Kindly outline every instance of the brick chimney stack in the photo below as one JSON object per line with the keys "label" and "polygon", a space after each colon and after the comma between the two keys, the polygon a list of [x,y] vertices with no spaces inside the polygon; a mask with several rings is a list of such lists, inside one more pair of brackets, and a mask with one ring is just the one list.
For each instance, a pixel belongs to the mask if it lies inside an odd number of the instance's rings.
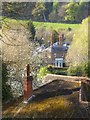
{"label": "brick chimney stack", "polygon": [[23,77],[24,85],[24,97],[23,95],[24,99],[24,103],[28,103],[28,102],[32,97],[33,88],[32,87],[32,82],[33,78],[30,74],[30,68],[29,63],[26,67],[26,74],[27,72],[26,76]]}
{"label": "brick chimney stack", "polygon": [[59,45],[62,45],[64,40],[64,34],[59,34]]}

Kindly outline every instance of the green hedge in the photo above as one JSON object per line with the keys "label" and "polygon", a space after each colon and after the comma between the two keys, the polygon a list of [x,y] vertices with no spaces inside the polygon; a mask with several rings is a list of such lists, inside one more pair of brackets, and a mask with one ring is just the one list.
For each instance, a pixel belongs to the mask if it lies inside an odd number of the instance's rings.
{"label": "green hedge", "polygon": [[84,62],[86,63],[76,64],[78,65],[72,65],[68,68],[67,73],[67,75],[76,76],[88,76],[89,74],[88,75],[89,66],[88,68],[88,63]]}
{"label": "green hedge", "polygon": [[48,66],[48,70],[53,74],[60,75],[67,75],[67,68],[55,68],[50,66],[49,68]]}

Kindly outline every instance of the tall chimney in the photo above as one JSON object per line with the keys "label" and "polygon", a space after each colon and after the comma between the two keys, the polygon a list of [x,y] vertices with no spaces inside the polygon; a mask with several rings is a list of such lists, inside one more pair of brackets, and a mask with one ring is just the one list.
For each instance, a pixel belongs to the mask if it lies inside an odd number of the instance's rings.
{"label": "tall chimney", "polygon": [[64,38],[64,34],[59,34],[59,45],[62,45],[63,43]]}
{"label": "tall chimney", "polygon": [[51,33],[51,45],[53,45],[53,33]]}
{"label": "tall chimney", "polygon": [[32,82],[33,78],[30,74],[30,68],[29,63],[26,67],[26,76],[23,77],[24,85],[24,97],[23,95],[24,99],[24,103],[28,103],[28,102],[32,96],[33,89],[32,86]]}

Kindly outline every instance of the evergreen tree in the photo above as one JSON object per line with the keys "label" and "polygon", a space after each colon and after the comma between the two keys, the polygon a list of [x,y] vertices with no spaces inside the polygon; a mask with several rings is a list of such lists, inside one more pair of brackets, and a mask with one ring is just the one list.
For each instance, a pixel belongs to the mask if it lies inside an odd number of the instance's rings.
{"label": "evergreen tree", "polygon": [[34,39],[36,31],[32,21],[30,20],[28,23],[28,29],[30,33],[30,39]]}

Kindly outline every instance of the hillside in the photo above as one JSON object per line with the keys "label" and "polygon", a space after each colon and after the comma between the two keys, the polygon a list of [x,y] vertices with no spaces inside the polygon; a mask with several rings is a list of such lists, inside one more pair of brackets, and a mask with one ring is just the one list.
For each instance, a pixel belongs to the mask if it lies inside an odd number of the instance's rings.
{"label": "hillside", "polygon": [[58,2],[58,0],[57,0],[50,2],[43,2],[39,0],[38,1],[40,2],[3,2],[2,7],[2,12],[3,16],[6,16],[12,18],[16,18],[22,20],[26,20],[24,19],[28,20],[30,19],[34,21],[40,21],[40,22],[42,21],[59,22],[77,23],[81,23],[82,20],[88,16],[89,12],[87,12],[89,9],[89,4],[87,1],[86,3],[82,2],[81,1],[77,3],[78,2],[70,2],[72,3],[64,2]]}

